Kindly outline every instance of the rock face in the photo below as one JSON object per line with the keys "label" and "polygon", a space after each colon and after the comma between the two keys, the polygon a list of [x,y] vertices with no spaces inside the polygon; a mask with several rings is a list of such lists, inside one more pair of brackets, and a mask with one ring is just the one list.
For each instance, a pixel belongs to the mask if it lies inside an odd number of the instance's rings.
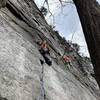
{"label": "rock face", "polygon": [[5,7],[7,2],[7,0],[0,0],[0,8]]}
{"label": "rock face", "polygon": [[[51,33],[49,25],[48,25],[43,16],[35,4],[33,0],[8,0],[5,8],[1,8],[0,11],[0,95],[1,99],[0,100],[49,100],[100,100],[100,92],[97,84],[95,80],[90,74],[91,74],[89,70],[85,69],[86,64],[88,68],[91,65],[86,63],[88,62],[82,60],[82,64],[84,67],[85,73],[87,70],[88,75],[84,75],[82,69],[81,70],[79,63],[81,62],[78,62],[74,59],[71,66],[69,66],[69,70],[66,70],[66,68],[62,62],[63,61],[59,60],[60,55],[62,55],[64,51],[59,44],[57,38],[54,34]],[[46,64],[42,66],[39,59],[43,59],[41,55],[38,50],[38,45],[37,47],[36,41],[40,40],[42,39],[46,39],[50,47],[51,54],[53,63],[51,67]],[[71,53],[72,57],[74,55],[78,56],[77,53],[73,52]]]}

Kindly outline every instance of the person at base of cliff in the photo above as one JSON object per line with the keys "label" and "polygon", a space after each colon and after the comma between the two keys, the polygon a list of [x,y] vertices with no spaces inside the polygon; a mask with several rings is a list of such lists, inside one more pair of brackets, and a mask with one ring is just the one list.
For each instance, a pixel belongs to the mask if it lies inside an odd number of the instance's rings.
{"label": "person at base of cliff", "polygon": [[40,49],[39,50],[45,60],[45,61],[50,67],[52,64],[50,57],[50,51],[46,41],[45,40],[39,43],[40,47]]}
{"label": "person at base of cliff", "polygon": [[70,56],[66,55],[64,55],[63,58],[64,64],[67,65],[71,65],[71,62],[72,58]]}

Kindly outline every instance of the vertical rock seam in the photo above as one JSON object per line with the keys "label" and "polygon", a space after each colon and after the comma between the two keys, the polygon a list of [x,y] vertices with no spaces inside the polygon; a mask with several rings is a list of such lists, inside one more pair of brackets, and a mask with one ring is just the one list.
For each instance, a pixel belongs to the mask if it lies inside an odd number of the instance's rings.
{"label": "vertical rock seam", "polygon": [[40,79],[40,85],[41,89],[40,87],[40,93],[39,100],[45,100],[45,95],[44,82],[44,66],[41,62],[41,66]]}

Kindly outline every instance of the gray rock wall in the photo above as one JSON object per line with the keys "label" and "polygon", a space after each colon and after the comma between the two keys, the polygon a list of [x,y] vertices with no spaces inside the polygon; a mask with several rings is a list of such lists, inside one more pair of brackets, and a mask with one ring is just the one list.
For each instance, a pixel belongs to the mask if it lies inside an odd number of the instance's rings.
{"label": "gray rock wall", "polygon": [[7,2],[7,0],[0,0],[0,8],[5,7]]}
{"label": "gray rock wall", "polygon": [[[35,4],[32,0],[8,0],[8,1],[5,8],[1,8],[0,11],[0,93],[1,97],[7,98],[7,100],[44,100],[44,99],[41,95],[41,88],[44,89],[45,91],[45,100],[99,100],[99,91],[96,83],[93,77],[91,77],[91,82],[88,77],[84,77],[80,71],[79,71],[77,66],[79,66],[74,62],[73,61],[73,65],[70,69],[70,70],[71,71],[63,69],[65,68],[63,64],[58,60],[59,65],[56,63],[54,59],[55,57],[59,57],[58,53],[63,54],[62,50],[59,45],[51,36],[49,32],[49,27],[43,16]],[[40,79],[42,75],[41,70],[42,72],[42,67],[39,60],[40,58],[43,59],[38,50],[38,45],[37,47],[36,41],[42,39],[40,38],[48,40],[47,41],[50,46],[52,53],[51,53],[54,58],[52,58],[53,64],[51,67],[46,64],[44,64],[44,70],[43,77],[44,81],[42,81],[42,84]],[[43,84],[43,88],[42,87]]]}

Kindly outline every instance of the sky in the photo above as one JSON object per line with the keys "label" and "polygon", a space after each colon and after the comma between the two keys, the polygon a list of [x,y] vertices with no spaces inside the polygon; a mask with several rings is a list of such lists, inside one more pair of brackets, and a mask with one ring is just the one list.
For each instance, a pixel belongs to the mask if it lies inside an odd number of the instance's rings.
{"label": "sky", "polygon": [[[47,14],[46,19],[50,25],[51,25],[55,26],[55,30],[58,30],[61,36],[65,37],[67,41],[68,40],[69,40],[73,42],[74,43],[78,43],[80,46],[80,54],[86,56],[90,57],[89,56],[89,55],[87,47],[83,33],[83,32],[80,21],[78,16],[77,11],[74,4],[70,3],[64,3],[65,6],[62,8],[60,3],[59,0],[47,0],[49,1],[50,9],[50,10],[54,16],[55,17],[50,16],[50,13]],[[39,8],[43,5],[44,0],[35,0],[36,3]],[[99,2],[100,4],[100,0],[96,0]],[[70,1],[68,0],[62,0],[65,1]],[[47,7],[46,4],[45,7]]]}

